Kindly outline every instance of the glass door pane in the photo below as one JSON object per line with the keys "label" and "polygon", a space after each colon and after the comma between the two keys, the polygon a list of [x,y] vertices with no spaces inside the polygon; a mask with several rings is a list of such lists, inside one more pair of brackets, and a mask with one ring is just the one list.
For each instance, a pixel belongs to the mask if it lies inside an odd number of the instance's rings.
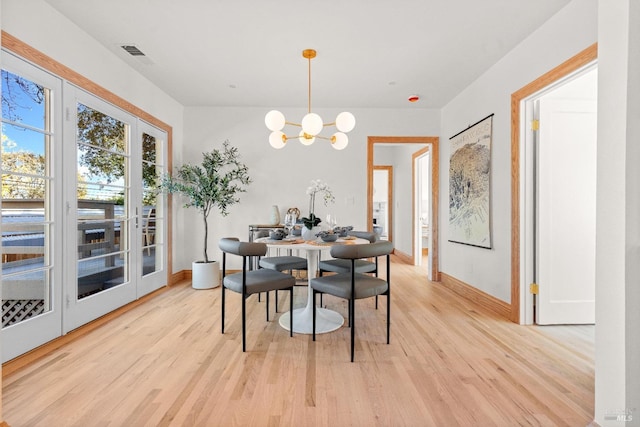
{"label": "glass door pane", "polygon": [[77,109],[78,134],[77,139],[77,249],[78,256],[77,273],[77,298],[81,299],[122,284],[129,280],[129,248],[126,222],[129,193],[128,189],[127,166],[128,162],[127,147],[128,126],[123,122],[78,102]]}
{"label": "glass door pane", "polygon": [[50,224],[45,206],[49,198],[48,190],[51,177],[47,172],[47,158],[49,138],[45,105],[50,91],[42,86],[2,69],[3,118],[2,129],[2,227],[3,327],[17,323],[51,310],[50,285],[51,258],[49,252]]}
{"label": "glass door pane", "polygon": [[156,247],[162,244],[161,236],[157,235],[158,208],[157,203],[158,196],[156,183],[158,175],[156,160],[157,158],[157,141],[155,137],[144,132],[142,134],[142,181],[143,185],[142,210],[142,242],[143,276],[150,274],[161,268],[162,262],[161,252],[156,252]]}
{"label": "glass door pane", "polygon": [[[167,283],[165,263],[166,256],[165,231],[165,196],[158,191],[157,185],[158,179],[164,171],[163,159],[165,159],[166,133],[140,121],[138,125],[141,152],[140,163],[141,179],[134,182],[142,182],[142,187],[132,193],[141,195],[140,204],[138,210],[140,214],[139,240],[141,244],[137,250],[138,256],[136,263],[138,267],[138,275],[141,279],[138,285],[138,297],[146,294]],[[139,171],[133,171],[134,175]]]}

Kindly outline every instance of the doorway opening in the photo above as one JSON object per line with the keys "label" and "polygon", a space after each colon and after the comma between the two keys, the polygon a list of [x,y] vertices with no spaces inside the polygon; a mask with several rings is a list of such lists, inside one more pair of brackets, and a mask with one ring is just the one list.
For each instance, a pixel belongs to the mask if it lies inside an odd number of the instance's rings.
{"label": "doorway opening", "polygon": [[417,265],[422,265],[429,272],[429,265],[428,261],[430,242],[430,221],[431,191],[429,183],[430,179],[430,147],[426,146],[412,155],[413,183],[413,189],[415,208],[415,217],[418,218],[415,230],[415,237],[416,257]]}
{"label": "doorway opening", "polygon": [[[373,222],[374,212],[373,208],[374,178],[374,153],[377,146],[401,147],[401,144],[421,144],[429,148],[430,156],[430,177],[429,184],[431,196],[429,222],[430,226],[428,260],[428,279],[434,281],[440,281],[438,266],[438,147],[439,137],[408,137],[374,136],[368,137],[367,158],[367,198],[368,202],[367,211],[367,226],[369,231],[373,231]],[[404,180],[403,189],[411,189],[410,195],[405,199],[394,193],[393,210],[393,216],[396,227],[391,226],[397,256],[405,262],[416,265],[421,261],[421,249],[417,241],[417,230],[420,230],[416,202],[415,168],[411,167],[411,175]],[[415,152],[415,148],[409,146],[407,159],[411,158]],[[399,189],[400,178],[394,176],[394,186]],[[407,214],[407,219],[400,221],[398,216],[403,212]],[[409,249],[398,250],[399,242]],[[408,235],[407,239],[400,242],[400,232],[403,236]]]}
{"label": "doorway opening", "polygon": [[[591,46],[512,94],[511,106],[512,116],[511,147],[512,159],[512,188],[511,295],[511,321],[525,325],[533,323],[533,296],[530,291],[535,290],[535,286],[530,287],[529,277],[527,272],[531,270],[534,261],[531,243],[533,237],[532,216],[528,214],[534,201],[532,192],[527,193],[526,182],[526,172],[534,167],[531,163],[527,164],[526,159],[532,160],[532,156],[526,157],[525,143],[528,134],[533,134],[533,130],[526,124],[533,120],[533,109],[526,110],[526,102],[547,89],[556,86],[592,65],[597,58],[597,44]],[[529,135],[529,140],[534,137]],[[524,114],[529,111],[528,115]]]}
{"label": "doorway opening", "polygon": [[373,192],[373,232],[379,235],[381,240],[386,240],[393,241],[393,187],[394,183],[393,178],[393,166],[387,165],[375,165],[373,173]]}

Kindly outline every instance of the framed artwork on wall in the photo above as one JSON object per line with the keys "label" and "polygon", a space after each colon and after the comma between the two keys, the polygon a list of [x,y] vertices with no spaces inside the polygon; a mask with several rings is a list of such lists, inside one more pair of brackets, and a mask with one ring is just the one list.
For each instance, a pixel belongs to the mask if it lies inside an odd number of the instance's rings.
{"label": "framed artwork on wall", "polygon": [[484,248],[491,248],[490,184],[491,166],[492,114],[450,138],[449,198],[449,241]]}

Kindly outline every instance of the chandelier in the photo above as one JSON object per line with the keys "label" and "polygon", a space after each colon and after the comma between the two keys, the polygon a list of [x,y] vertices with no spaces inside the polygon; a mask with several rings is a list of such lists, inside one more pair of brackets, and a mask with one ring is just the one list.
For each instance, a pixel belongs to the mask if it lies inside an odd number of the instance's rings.
{"label": "chandelier", "polygon": [[[349,112],[341,112],[332,123],[324,123],[321,117],[317,114],[311,112],[311,59],[316,58],[316,51],[312,49],[306,49],[302,52],[302,56],[308,60],[308,112],[303,118],[300,124],[286,121],[284,114],[280,111],[274,110],[269,111],[265,117],[265,123],[268,129],[272,131],[269,137],[270,144],[273,148],[280,149],[284,147],[289,139],[297,138],[304,145],[309,145],[313,144],[316,138],[330,141],[334,149],[341,150],[347,146],[348,140],[346,133],[351,131],[355,126],[355,117]],[[287,136],[282,130],[287,124],[301,128],[297,136]],[[332,136],[328,137],[319,135],[324,127],[336,126],[337,131]]]}

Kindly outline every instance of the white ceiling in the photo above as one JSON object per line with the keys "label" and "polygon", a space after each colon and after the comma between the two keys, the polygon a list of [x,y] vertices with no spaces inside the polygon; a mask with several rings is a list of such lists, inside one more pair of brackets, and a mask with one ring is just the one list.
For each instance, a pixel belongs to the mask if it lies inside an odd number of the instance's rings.
{"label": "white ceiling", "polygon": [[[307,60],[300,54],[304,48],[315,48],[319,54],[312,62],[312,107],[440,108],[571,0],[329,0],[321,1],[304,0],[45,0],[52,6],[185,106],[206,106],[307,107]],[[130,56],[119,46],[124,44],[134,44],[148,56],[143,60]],[[406,100],[412,94],[420,94],[421,100],[413,105]]]}

